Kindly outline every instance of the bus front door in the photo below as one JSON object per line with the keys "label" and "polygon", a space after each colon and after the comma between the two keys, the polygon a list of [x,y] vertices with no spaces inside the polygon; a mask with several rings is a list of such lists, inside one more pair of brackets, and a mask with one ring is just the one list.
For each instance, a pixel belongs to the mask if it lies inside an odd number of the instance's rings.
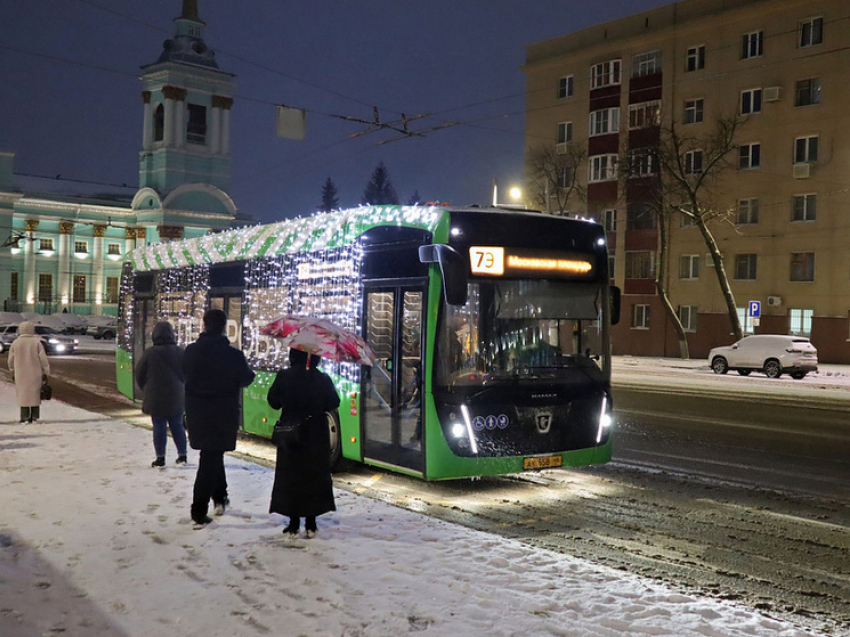
{"label": "bus front door", "polygon": [[362,419],[363,461],[407,469],[421,475],[424,467],[422,441],[422,336],[424,289],[398,286],[366,289],[364,308],[364,332],[366,339],[376,356],[374,367],[364,367],[362,386]]}

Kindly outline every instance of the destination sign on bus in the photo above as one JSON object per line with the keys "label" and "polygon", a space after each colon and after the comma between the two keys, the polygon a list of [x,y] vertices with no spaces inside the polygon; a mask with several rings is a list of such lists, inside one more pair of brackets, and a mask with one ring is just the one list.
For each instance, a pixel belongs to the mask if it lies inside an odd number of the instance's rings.
{"label": "destination sign on bus", "polygon": [[471,274],[476,275],[501,276],[522,277],[520,276],[535,277],[583,278],[593,276],[594,260],[592,255],[547,251],[489,246],[470,246],[469,251]]}

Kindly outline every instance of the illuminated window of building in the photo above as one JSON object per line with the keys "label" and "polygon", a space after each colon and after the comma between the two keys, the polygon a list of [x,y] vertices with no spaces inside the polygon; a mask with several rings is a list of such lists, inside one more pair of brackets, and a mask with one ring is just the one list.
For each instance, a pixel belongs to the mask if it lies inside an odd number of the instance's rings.
{"label": "illuminated window of building", "polygon": [[53,299],[53,288],[52,284],[53,278],[52,274],[39,273],[38,278],[38,301],[43,302],[51,302]]}
{"label": "illuminated window of building", "polygon": [[77,254],[88,254],[88,243],[85,241],[75,241],[74,246],[74,252]]}
{"label": "illuminated window of building", "polygon": [[118,303],[119,295],[119,277],[111,276],[106,277],[105,298],[105,303]]}
{"label": "illuminated window of building", "polygon": [[86,293],[87,281],[85,275],[74,275],[72,289],[72,299],[74,303],[82,303],[86,302]]}

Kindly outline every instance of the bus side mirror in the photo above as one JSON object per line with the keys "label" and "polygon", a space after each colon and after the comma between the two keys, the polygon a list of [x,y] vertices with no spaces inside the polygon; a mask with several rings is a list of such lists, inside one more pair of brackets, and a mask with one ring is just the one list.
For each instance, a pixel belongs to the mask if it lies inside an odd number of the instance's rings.
{"label": "bus side mirror", "polygon": [[611,324],[615,325],[620,322],[621,308],[621,291],[619,287],[615,286],[611,286],[610,289],[611,315]]}
{"label": "bus side mirror", "polygon": [[445,299],[449,305],[464,305],[467,300],[467,263],[463,256],[450,246],[443,244],[432,244],[419,246],[419,260],[423,263],[438,263],[442,274]]}

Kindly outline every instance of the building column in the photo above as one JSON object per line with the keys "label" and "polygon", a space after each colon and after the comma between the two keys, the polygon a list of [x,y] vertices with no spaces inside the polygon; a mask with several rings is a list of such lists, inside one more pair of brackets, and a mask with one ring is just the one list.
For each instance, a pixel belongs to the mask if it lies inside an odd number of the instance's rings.
{"label": "building column", "polygon": [[107,226],[99,224],[94,226],[94,230],[92,272],[93,283],[92,288],[96,313],[100,315],[104,292],[104,237]]}
{"label": "building column", "polygon": [[27,219],[25,222],[26,238],[24,242],[24,273],[23,282],[24,302],[30,306],[34,305],[36,300],[36,263],[35,256],[38,248],[34,234],[40,221],[33,219]]}
{"label": "building column", "polygon": [[180,240],[183,236],[184,228],[179,226],[175,226],[160,225],[157,228],[161,241],[173,241]]}
{"label": "building column", "polygon": [[136,228],[125,228],[125,242],[124,251],[129,252],[135,250],[136,244]]}
{"label": "building column", "polygon": [[151,150],[153,143],[153,127],[152,116],[151,95],[151,91],[142,91],[142,97],[144,104],[143,131],[143,150],[147,151]]}
{"label": "building column", "polygon": [[233,99],[228,97],[220,96],[213,96],[212,101],[213,108],[221,114],[217,119],[219,129],[217,133],[218,139],[217,147],[212,150],[217,154],[225,155],[229,154],[230,110],[233,103]]}
{"label": "building column", "polygon": [[173,146],[179,148],[183,147],[185,139],[185,102],[187,90],[179,87],[171,86],[164,86],[162,90],[165,99],[164,120],[164,139],[165,145],[169,147]]}
{"label": "building column", "polygon": [[61,221],[59,225],[60,231],[58,250],[58,270],[57,291],[60,302],[63,308],[68,306],[71,299],[71,250],[70,246],[71,236],[74,230],[74,223],[69,221]]}

